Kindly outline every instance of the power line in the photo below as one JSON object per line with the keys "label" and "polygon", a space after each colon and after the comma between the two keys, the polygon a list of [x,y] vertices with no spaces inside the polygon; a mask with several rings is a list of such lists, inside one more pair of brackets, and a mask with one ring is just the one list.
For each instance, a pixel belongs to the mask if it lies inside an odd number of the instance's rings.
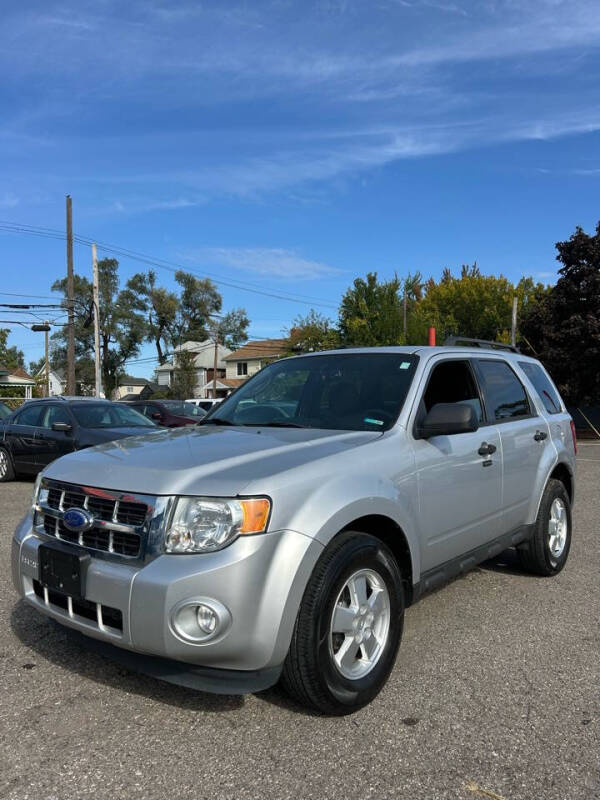
{"label": "power line", "polygon": [[43,295],[32,295],[15,293],[7,292],[0,292],[0,296],[17,297],[33,299],[57,299],[56,297]]}
{"label": "power line", "polygon": [[[242,291],[308,305],[316,305],[326,308],[337,309],[336,305],[308,295],[295,294],[283,292],[271,292],[263,290],[245,282],[233,279],[225,280],[213,272],[205,270],[200,272],[165,259],[156,258],[136,251],[79,235],[74,235],[74,241],[89,246],[94,243],[98,244],[99,249],[153,266],[174,272],[181,270],[199,277],[211,276],[215,283]],[[21,233],[63,240],[67,237],[61,230],[20,224],[0,220],[0,229],[8,232]]]}
{"label": "power line", "polygon": [[14,310],[19,309],[44,308],[60,308],[64,307],[60,304],[8,304],[0,303],[0,308],[9,308]]}
{"label": "power line", "polygon": [[[37,324],[42,317],[37,318],[32,320],[6,320],[0,319],[0,324],[12,324],[25,326]],[[52,324],[59,327],[64,327],[68,323],[57,323],[53,322]]]}

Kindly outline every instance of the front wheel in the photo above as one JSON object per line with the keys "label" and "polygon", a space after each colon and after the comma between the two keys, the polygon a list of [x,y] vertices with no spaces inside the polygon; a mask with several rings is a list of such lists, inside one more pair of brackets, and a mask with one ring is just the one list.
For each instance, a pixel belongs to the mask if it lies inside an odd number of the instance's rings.
{"label": "front wheel", "polygon": [[572,521],[570,499],[563,483],[554,479],[549,480],[543,495],[531,539],[517,550],[522,565],[529,571],[542,576],[552,576],[561,571],[568,558],[571,542]]}
{"label": "front wheel", "polygon": [[14,479],[15,475],[11,459],[9,454],[5,448],[0,447],[0,482],[7,482]]}
{"label": "front wheel", "polygon": [[351,713],[370,702],[384,686],[393,667],[402,634],[404,607],[402,580],[398,566],[390,550],[378,538],[359,532],[345,531],[337,536],[323,553],[309,581],[300,607],[282,677],[284,688],[300,703],[327,714],[340,715]]}

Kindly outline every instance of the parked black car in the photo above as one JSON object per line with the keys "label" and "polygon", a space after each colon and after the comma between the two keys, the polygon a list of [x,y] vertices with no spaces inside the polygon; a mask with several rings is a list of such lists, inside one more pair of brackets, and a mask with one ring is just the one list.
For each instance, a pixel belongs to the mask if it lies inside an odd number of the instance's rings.
{"label": "parked black car", "polygon": [[140,400],[138,401],[124,401],[127,405],[163,427],[181,427],[196,424],[207,415],[205,410],[193,404],[175,400],[162,400],[158,401],[148,400]]}
{"label": "parked black car", "polygon": [[133,409],[123,405],[93,398],[87,399],[79,397],[60,397],[29,401],[9,416],[0,427],[0,482],[10,481],[18,474],[35,474],[56,458],[72,451],[133,435],[157,431],[157,425]]}

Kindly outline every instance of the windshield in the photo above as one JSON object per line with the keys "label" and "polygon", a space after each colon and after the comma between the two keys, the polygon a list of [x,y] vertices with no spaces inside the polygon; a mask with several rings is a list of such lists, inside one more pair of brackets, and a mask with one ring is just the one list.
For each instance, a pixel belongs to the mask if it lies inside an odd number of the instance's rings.
{"label": "windshield", "polygon": [[2,420],[7,418],[12,414],[11,409],[2,402],[0,402],[0,420]]}
{"label": "windshield", "polygon": [[125,406],[106,403],[83,404],[70,406],[78,423],[84,428],[104,428],[127,427],[156,428],[155,424],[138,412]]}
{"label": "windshield", "polygon": [[162,401],[163,404],[168,411],[173,414],[188,417],[195,417],[199,419],[204,417],[206,413],[204,410],[191,403],[187,403],[179,401]]}
{"label": "windshield", "polygon": [[251,379],[214,410],[203,424],[222,424],[288,427],[302,427],[359,431],[381,431],[389,429],[395,422],[404,402],[418,359],[415,355],[373,352],[374,353],[317,355],[308,357],[288,359],[272,363]]}

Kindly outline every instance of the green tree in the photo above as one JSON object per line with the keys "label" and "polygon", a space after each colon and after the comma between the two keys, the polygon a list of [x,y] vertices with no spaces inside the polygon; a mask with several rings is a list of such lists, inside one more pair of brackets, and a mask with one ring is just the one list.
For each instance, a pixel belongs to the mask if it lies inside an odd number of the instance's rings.
{"label": "green tree", "polygon": [[544,293],[540,292],[525,314],[520,328],[533,353],[542,359],[566,400],[571,403],[596,404],[600,401],[600,221],[593,235],[587,235],[581,227],[577,227],[574,233],[568,240],[555,244],[558,252],[557,259],[562,265],[556,285]]}
{"label": "green tree", "polygon": [[312,308],[306,316],[296,316],[288,333],[289,344],[288,353],[302,353],[339,348],[340,340],[339,332],[330,320]]}
{"label": "green tree", "polygon": [[426,283],[424,299],[419,303],[416,313],[419,322],[414,326],[420,329],[420,335],[424,337],[428,326],[435,326],[440,343],[449,335],[454,335],[491,340],[510,341],[513,296],[517,295],[519,319],[523,312],[544,290],[543,284],[535,284],[531,278],[523,278],[516,286],[504,276],[483,276],[475,263],[471,266],[463,265],[460,277],[455,277],[449,269],[445,269],[438,284],[432,278]]}
{"label": "green tree", "polygon": [[166,353],[172,345],[173,334],[179,306],[179,301],[176,294],[156,285],[156,274],[152,269],[145,273],[137,273],[130,278],[127,283],[124,297],[132,297],[133,303],[137,302],[145,315],[146,321],[145,339],[155,345],[159,364],[164,364],[167,359]]}
{"label": "green tree", "polygon": [[388,281],[379,282],[376,273],[367,273],[366,279],[356,278],[352,287],[347,290],[342,299],[339,312],[339,327],[342,344],[358,346],[397,345],[403,342],[403,310],[401,282],[397,276]]}
{"label": "green tree", "polygon": [[217,341],[232,350],[237,349],[248,340],[247,330],[249,325],[249,321],[245,309],[241,308],[236,308],[215,319],[208,325],[210,336],[213,340],[217,337]]}
{"label": "green tree", "polygon": [[[118,261],[114,259],[103,259],[98,262],[99,286],[99,318],[101,367],[103,388],[107,397],[111,395],[126,361],[136,356],[147,333],[143,299],[134,297],[129,290],[120,290],[118,271]],[[75,319],[76,378],[78,384],[93,384],[93,354],[94,350],[92,316],[92,286],[86,277],[74,275]],[[67,327],[53,335],[53,360],[66,363]],[[66,277],[52,284],[52,291],[61,291],[66,298]],[[62,302],[66,307],[66,299]]]}
{"label": "green tree", "polygon": [[0,365],[1,365],[9,369],[15,369],[19,367],[24,368],[24,356],[23,351],[19,350],[16,346],[9,347],[7,343],[11,330],[0,328]]}
{"label": "green tree", "polygon": [[185,340],[203,341],[209,338],[211,316],[220,313],[222,305],[222,298],[215,284],[209,279],[200,279],[182,270],[178,270],[175,275],[175,279],[181,288],[177,312],[173,326],[173,339],[175,345],[181,345]]}
{"label": "green tree", "polygon": [[187,350],[183,350],[177,353],[175,369],[174,370],[172,392],[173,396],[182,400],[193,397],[197,379],[195,364],[195,354]]}

